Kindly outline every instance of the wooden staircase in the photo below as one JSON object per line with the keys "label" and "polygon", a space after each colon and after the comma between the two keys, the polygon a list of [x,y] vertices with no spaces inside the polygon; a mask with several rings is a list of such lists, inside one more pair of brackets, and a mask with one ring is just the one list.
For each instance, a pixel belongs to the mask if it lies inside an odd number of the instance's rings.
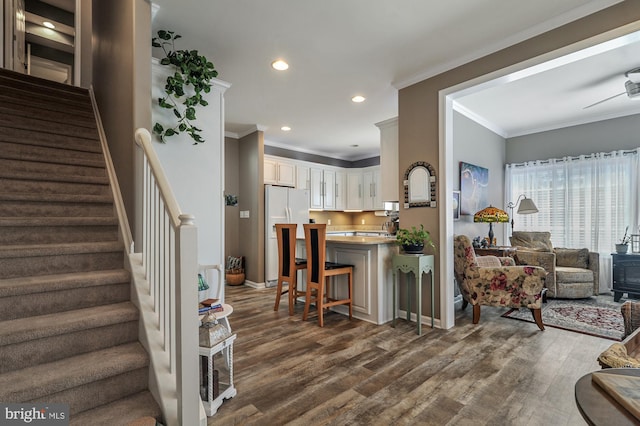
{"label": "wooden staircase", "polygon": [[0,401],[7,403],[41,402],[70,404],[70,424],[124,424],[146,415],[161,419],[160,409],[148,389],[149,357],[138,340],[138,311],[130,300],[130,274],[124,267],[125,248],[120,238],[118,222],[90,96],[87,90],[51,82],[0,69]]}

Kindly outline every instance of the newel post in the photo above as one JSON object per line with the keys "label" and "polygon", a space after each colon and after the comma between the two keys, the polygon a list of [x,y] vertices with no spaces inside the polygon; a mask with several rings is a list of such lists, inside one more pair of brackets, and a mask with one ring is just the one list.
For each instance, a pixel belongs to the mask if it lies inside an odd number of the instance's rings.
{"label": "newel post", "polygon": [[197,285],[197,229],[192,215],[183,214],[179,216],[181,223],[176,233],[176,253],[180,253],[177,260],[176,311],[176,336],[177,346],[176,350],[178,409],[178,417],[183,425],[199,425],[199,394],[198,347],[199,343],[198,334],[198,323],[197,304],[198,300]]}

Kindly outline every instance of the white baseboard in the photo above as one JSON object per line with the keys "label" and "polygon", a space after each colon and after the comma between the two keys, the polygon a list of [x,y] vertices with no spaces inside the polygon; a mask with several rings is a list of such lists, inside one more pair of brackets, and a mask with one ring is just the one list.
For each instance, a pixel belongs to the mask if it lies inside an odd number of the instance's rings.
{"label": "white baseboard", "polygon": [[[423,326],[431,327],[431,317],[429,316],[421,315],[421,322]],[[402,319],[406,320],[407,315],[406,311],[400,310],[399,308],[398,313],[398,319]],[[434,328],[441,328],[440,324],[440,320],[436,317],[434,320]],[[410,320],[413,322],[417,321],[416,320],[416,314],[412,312],[410,314]]]}
{"label": "white baseboard", "polygon": [[256,289],[263,289],[267,288],[264,282],[262,283],[257,283],[249,280],[245,280],[244,285]]}

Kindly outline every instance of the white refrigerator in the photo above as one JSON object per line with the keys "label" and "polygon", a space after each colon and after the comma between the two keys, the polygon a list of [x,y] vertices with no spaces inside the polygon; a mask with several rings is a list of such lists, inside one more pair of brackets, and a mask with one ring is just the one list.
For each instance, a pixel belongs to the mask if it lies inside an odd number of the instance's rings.
{"label": "white refrigerator", "polygon": [[275,228],[275,224],[280,223],[297,223],[297,238],[304,238],[304,233],[303,224],[309,222],[309,195],[307,190],[298,189],[269,185],[265,185],[265,283],[268,288],[277,285],[278,271],[278,255],[277,238]]}

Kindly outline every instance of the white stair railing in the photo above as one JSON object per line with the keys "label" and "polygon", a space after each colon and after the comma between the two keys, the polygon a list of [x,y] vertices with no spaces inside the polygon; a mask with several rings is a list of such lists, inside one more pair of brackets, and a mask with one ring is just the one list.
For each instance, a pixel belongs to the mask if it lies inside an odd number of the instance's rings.
{"label": "white stair railing", "polygon": [[149,130],[139,128],[135,133],[135,140],[143,154],[143,230],[142,253],[130,256],[136,292],[136,300],[141,312],[141,340],[150,354],[151,366],[150,388],[161,406],[167,425],[200,425],[200,412],[198,347],[197,232],[193,216],[181,213],[152,145]]}

